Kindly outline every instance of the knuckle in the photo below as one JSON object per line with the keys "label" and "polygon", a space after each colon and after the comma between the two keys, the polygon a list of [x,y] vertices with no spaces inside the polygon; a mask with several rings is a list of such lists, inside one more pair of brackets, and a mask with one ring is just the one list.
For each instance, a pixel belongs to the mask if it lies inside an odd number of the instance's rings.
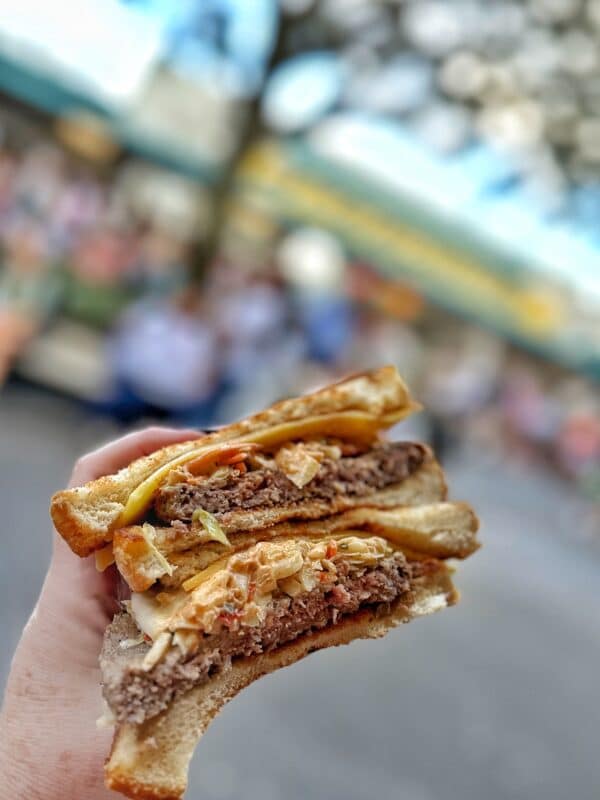
{"label": "knuckle", "polygon": [[87,454],[79,457],[76,461],[74,467],[74,471],[77,472],[85,471],[89,463],[89,455]]}
{"label": "knuckle", "polygon": [[71,475],[70,486],[77,486],[89,479],[89,476],[91,465],[89,454],[79,457],[75,462]]}
{"label": "knuckle", "polygon": [[150,436],[152,437],[156,437],[160,435],[164,432],[164,428],[157,425],[151,425],[139,431],[140,435]]}

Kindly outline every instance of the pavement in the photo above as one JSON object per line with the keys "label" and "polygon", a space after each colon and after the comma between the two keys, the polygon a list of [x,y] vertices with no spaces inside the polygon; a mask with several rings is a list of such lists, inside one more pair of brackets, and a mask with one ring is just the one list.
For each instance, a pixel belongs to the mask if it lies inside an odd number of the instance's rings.
{"label": "pavement", "polygon": [[[463,596],[458,607],[397,630],[381,641],[353,643],[350,647],[318,653],[253,685],[227,706],[206,734],[193,760],[188,797],[206,800],[306,800],[371,800],[596,800],[600,795],[600,764],[598,759],[600,634],[600,539],[591,510],[562,483],[532,469],[471,453],[446,465],[453,497],[470,499],[481,516],[483,549],[459,569],[455,580]],[[0,398],[0,497],[4,520],[0,566],[0,686],[4,685],[14,646],[37,597],[50,552],[49,496],[64,484],[75,456],[117,432],[112,426],[68,402],[13,385]]]}

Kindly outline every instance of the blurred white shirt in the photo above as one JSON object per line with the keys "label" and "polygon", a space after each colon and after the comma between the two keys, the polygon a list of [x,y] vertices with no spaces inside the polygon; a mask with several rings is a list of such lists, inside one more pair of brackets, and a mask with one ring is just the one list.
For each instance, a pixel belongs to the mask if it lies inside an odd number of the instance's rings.
{"label": "blurred white shirt", "polygon": [[217,371],[217,348],[215,335],[202,320],[184,312],[168,303],[139,303],[130,308],[119,325],[113,344],[113,362],[116,375],[127,382],[145,401],[163,408],[174,409],[203,401],[211,394],[215,386]]}

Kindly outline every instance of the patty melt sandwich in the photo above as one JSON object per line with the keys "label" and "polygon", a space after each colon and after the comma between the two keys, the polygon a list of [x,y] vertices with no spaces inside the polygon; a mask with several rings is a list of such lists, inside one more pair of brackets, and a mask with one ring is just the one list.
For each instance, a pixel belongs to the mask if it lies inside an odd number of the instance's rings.
{"label": "patty melt sandwich", "polygon": [[386,441],[383,432],[417,408],[396,370],[386,366],[297,399],[289,399],[195,441],[172,445],[138,460],[116,474],[55,494],[50,511],[57,529],[78,556],[95,555],[99,570],[115,562],[132,595],[106,631],[101,657],[103,692],[116,732],[105,770],[106,785],[132,798],[175,800],[185,792],[189,762],[197,741],[222,706],[252,681],[319,649],[361,638],[380,637],[393,627],[456,603],[457,597],[446,560],[466,557],[476,549],[477,518],[466,503],[447,502],[444,476],[429,448],[419,443]]}

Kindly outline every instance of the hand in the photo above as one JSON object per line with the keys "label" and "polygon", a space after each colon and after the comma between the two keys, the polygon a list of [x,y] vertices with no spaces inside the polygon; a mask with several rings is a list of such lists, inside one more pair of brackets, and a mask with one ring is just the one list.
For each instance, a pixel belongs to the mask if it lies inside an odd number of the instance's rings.
{"label": "hand", "polygon": [[[102,711],[98,658],[104,631],[118,607],[116,595],[118,582],[116,569],[112,567],[102,573],[97,572],[93,558],[81,559],[74,555],[64,541],[55,532],[52,557],[40,597],[19,642],[8,679],[0,721],[0,799],[5,800],[108,800],[117,796],[103,786],[103,764],[111,746],[112,730],[97,729],[95,723]],[[146,455],[166,445],[199,437],[198,431],[149,428],[126,436],[83,457],[76,463],[69,485],[76,486],[118,470],[140,456]]]}

